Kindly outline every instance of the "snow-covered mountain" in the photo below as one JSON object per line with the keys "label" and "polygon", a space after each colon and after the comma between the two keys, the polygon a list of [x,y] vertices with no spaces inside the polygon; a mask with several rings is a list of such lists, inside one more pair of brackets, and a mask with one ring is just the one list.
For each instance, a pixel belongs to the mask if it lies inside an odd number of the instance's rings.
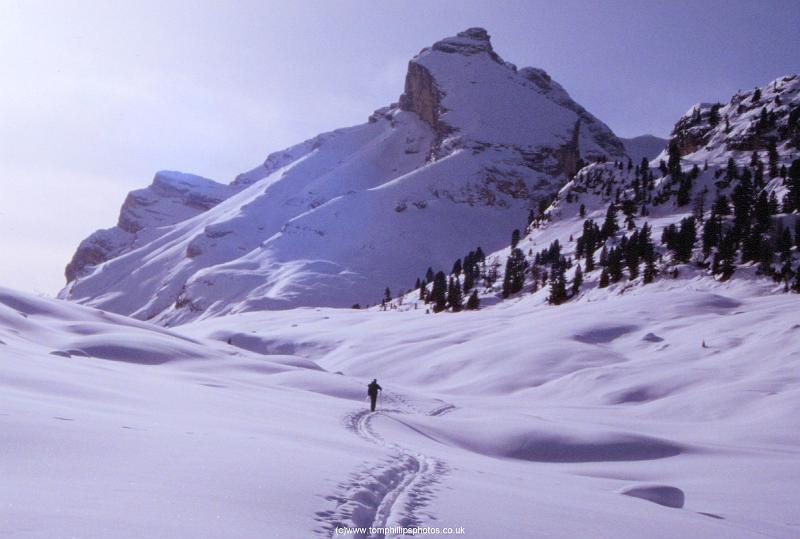
{"label": "snow-covered mountain", "polygon": [[387,285],[393,289],[410,287],[429,265],[442,266],[478,244],[489,252],[505,245],[510,230],[519,226],[530,210],[559,190],[584,161],[626,158],[624,146],[607,127],[569,97],[566,91],[539,68],[518,69],[495,54],[486,30],[473,28],[424,49],[409,62],[404,91],[398,102],[374,112],[367,123],[326,133],[270,156],[262,164],[225,185],[191,175],[161,171],[150,187],[129,194],[116,227],[97,232],[82,242],[66,270],[68,283],[61,297],[140,318],[171,324],[230,312],[312,305],[344,306],[376,302]]}
{"label": "snow-covered mountain", "polygon": [[[0,476],[0,535],[12,537],[269,537],[308,538],[405,536],[396,527],[464,528],[459,537],[797,537],[800,476],[800,325],[796,319],[800,285],[800,76],[785,76],[722,103],[698,103],[679,119],[669,139],[618,139],[540,69],[519,69],[497,57],[484,30],[473,28],[424,49],[411,61],[400,102],[375,112],[365,124],[326,133],[275,154],[228,185],[180,172],[158,172],[150,186],[127,195],[116,227],[96,232],[82,243],[67,268],[66,302],[0,288]],[[335,308],[378,300],[386,287],[407,287],[419,276],[418,288],[367,309]],[[377,412],[367,409],[365,384],[376,376],[383,387]]]}
{"label": "snow-covered mountain", "polygon": [[639,163],[643,159],[651,160],[657,157],[667,146],[668,140],[652,135],[642,135],[637,137],[620,139],[624,146],[627,154],[634,162]]}

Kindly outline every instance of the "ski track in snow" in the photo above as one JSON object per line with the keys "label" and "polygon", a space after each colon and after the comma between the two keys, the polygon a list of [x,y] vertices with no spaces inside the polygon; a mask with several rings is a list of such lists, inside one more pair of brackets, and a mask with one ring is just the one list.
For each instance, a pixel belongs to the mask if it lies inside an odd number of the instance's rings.
{"label": "ski track in snow", "polygon": [[[316,530],[320,537],[335,537],[337,527],[376,528],[395,526],[412,527],[422,525],[424,516],[425,521],[435,520],[434,516],[423,511],[425,506],[435,493],[435,486],[448,471],[447,463],[396,444],[387,442],[373,427],[372,421],[378,414],[391,413],[417,413],[432,416],[441,416],[455,409],[454,405],[445,403],[427,412],[410,403],[401,395],[384,391],[382,397],[390,407],[379,409],[375,414],[366,409],[352,412],[344,417],[344,426],[368,442],[391,450],[391,455],[387,459],[374,463],[366,463],[362,469],[351,474],[348,479],[339,483],[334,494],[324,497],[335,504],[334,509],[316,512],[316,519],[322,526]],[[366,538],[398,537],[394,535],[371,534],[367,531],[349,537]]]}

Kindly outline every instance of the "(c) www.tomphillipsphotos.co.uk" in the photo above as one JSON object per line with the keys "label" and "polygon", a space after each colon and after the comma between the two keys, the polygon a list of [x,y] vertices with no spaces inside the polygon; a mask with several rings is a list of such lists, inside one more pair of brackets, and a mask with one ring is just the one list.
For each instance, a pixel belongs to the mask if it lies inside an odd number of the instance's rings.
{"label": "(c) www.tomphillipsphotos.co.uk", "polygon": [[368,533],[370,536],[379,535],[407,535],[411,536],[422,535],[465,535],[465,531],[464,526],[450,527],[418,526],[408,527],[398,526],[372,527],[335,527],[335,534],[338,536],[362,536]]}

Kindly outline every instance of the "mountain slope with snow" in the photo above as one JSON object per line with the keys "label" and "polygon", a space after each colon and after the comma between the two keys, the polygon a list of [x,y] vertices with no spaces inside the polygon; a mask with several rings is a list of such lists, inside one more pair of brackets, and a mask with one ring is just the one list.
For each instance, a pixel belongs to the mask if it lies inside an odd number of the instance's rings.
{"label": "mountain slope with snow", "polygon": [[231,312],[311,305],[346,306],[376,302],[387,285],[394,289],[410,286],[429,264],[441,265],[478,244],[491,251],[503,246],[509,233],[539,201],[550,197],[577,169],[581,159],[624,158],[624,147],[608,128],[571,99],[564,89],[539,68],[518,69],[497,56],[484,29],[471,29],[423,49],[410,63],[400,102],[375,112],[366,124],[330,132],[268,157],[264,164],[240,176],[229,186],[195,182],[188,193],[205,192],[206,208],[187,203],[182,195],[172,223],[159,218],[162,203],[148,199],[158,195],[158,184],[153,184],[131,231],[127,202],[116,228],[98,232],[83,243],[68,268],[69,283],[60,296],[105,309],[170,324]]}
{"label": "mountain slope with snow", "polygon": [[[534,218],[517,243],[468,263],[468,257],[458,260],[458,268],[470,266],[472,287],[468,290],[466,272],[448,277],[486,303],[519,294],[532,294],[541,305],[588,297],[595,299],[622,293],[657,280],[701,278],[724,282],[731,278],[752,280],[766,293],[800,292],[800,75],[783,76],[753,91],[733,96],[729,103],[694,105],[676,124],[667,148],[649,163],[646,158],[640,163],[601,160],[584,167],[562,188],[548,208]],[[437,310],[454,308],[449,299],[437,305],[432,285],[426,282],[424,304],[415,290],[411,301],[395,298],[388,306],[392,309],[422,308]],[[433,268],[447,272],[453,263]]]}

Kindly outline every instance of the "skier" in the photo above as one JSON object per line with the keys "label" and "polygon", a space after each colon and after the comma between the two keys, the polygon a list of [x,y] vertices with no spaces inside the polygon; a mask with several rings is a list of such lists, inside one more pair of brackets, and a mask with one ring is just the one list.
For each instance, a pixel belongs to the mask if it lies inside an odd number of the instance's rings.
{"label": "skier", "polygon": [[374,412],[376,407],[376,403],[379,391],[382,391],[382,387],[378,384],[376,379],[372,379],[374,380],[368,385],[368,390],[367,392],[370,399],[371,405],[371,411]]}

